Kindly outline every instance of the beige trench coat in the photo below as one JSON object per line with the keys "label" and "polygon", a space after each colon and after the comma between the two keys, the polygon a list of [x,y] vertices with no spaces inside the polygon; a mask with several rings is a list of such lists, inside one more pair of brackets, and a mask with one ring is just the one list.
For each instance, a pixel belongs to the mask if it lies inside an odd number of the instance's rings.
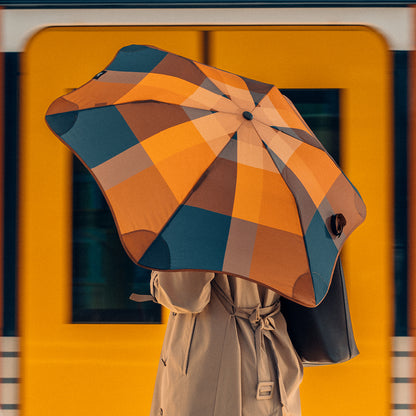
{"label": "beige trench coat", "polygon": [[303,368],[287,334],[286,323],[280,311],[279,295],[251,282],[221,274],[201,272],[152,272],[151,291],[155,300],[171,310],[161,354],[150,416],[297,416],[301,415],[299,393],[299,385],[302,379]]}

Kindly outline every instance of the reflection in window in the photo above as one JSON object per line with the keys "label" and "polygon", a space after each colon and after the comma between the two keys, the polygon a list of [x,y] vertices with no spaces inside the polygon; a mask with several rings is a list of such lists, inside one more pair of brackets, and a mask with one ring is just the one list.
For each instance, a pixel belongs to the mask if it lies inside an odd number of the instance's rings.
{"label": "reflection in window", "polygon": [[[92,176],[78,160],[74,157],[73,169],[73,322],[136,322],[151,323],[160,322],[161,316],[160,306],[152,302],[138,303],[128,300],[130,293],[149,293],[150,272],[137,266],[131,261],[121,245],[112,216],[106,202]],[[339,161],[339,90],[281,90],[285,95],[289,97],[318,138],[335,160]]]}

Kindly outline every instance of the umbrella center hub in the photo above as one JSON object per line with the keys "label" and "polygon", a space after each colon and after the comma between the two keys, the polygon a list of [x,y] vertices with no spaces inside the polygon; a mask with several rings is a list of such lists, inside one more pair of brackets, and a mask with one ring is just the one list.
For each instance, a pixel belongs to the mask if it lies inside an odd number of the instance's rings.
{"label": "umbrella center hub", "polygon": [[251,120],[253,119],[253,115],[252,113],[248,111],[244,111],[242,115],[243,115],[243,117],[247,120]]}

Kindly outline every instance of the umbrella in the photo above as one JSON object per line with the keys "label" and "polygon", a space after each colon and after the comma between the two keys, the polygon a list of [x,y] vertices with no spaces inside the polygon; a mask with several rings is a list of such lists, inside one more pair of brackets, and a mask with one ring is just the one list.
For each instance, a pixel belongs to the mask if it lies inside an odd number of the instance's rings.
{"label": "umbrella", "polygon": [[346,239],[365,218],[366,208],[357,191],[326,151],[289,100],[274,86],[217,69],[151,46],[131,45],[121,49],[110,64],[86,84],[53,102],[47,111],[46,120],[52,131],[77,155],[97,181],[110,207],[124,248],[137,265],[158,270],[203,270],[226,273],[260,283],[301,304],[312,307],[318,305],[326,295],[337,258]]}

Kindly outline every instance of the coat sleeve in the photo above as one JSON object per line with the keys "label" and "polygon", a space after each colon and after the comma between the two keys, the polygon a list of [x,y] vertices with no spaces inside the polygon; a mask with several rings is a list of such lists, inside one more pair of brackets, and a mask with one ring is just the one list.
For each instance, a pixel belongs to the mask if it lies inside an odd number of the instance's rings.
{"label": "coat sleeve", "polygon": [[150,286],[151,293],[157,302],[174,312],[181,313],[200,313],[210,301],[211,293],[211,281],[214,277],[216,273],[204,272],[194,272],[190,271],[182,272],[174,272],[152,271]]}

